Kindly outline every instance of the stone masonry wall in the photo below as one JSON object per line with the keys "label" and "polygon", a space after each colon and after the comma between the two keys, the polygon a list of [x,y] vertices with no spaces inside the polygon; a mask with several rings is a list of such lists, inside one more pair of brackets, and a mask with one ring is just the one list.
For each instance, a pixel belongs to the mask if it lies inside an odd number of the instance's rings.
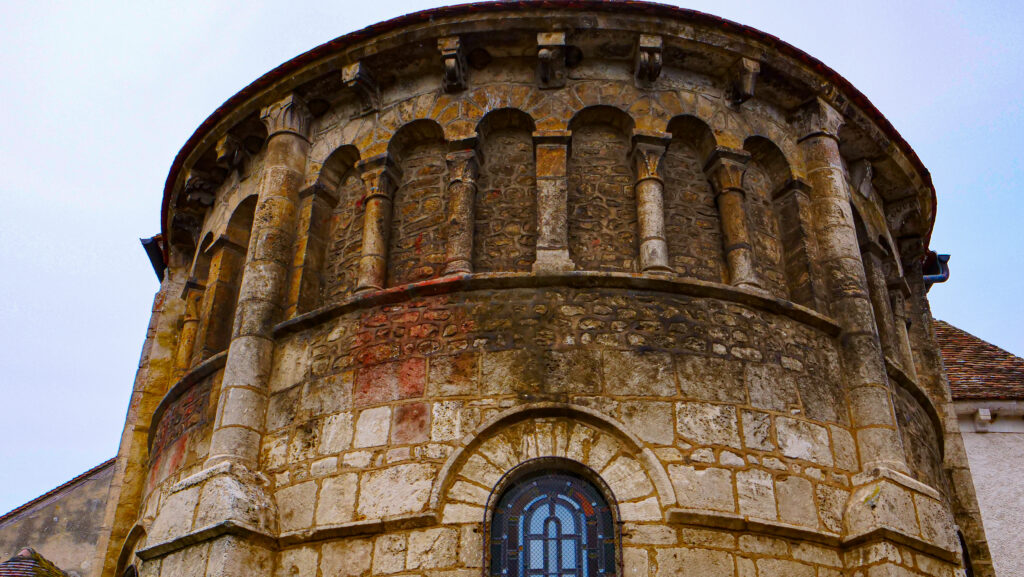
{"label": "stone masonry wall", "polygon": [[348,296],[355,289],[358,264],[362,249],[363,220],[362,215],[363,198],[365,193],[363,183],[356,171],[350,171],[342,180],[338,193],[338,201],[330,222],[329,242],[324,286],[325,301],[329,302]]}
{"label": "stone masonry wall", "polygon": [[712,282],[723,282],[725,276],[720,223],[713,192],[694,149],[679,139],[674,139],[668,148],[663,163],[665,187],[665,227],[671,266],[678,275]]}
{"label": "stone masonry wall", "polygon": [[535,257],[536,235],[536,184],[533,145],[531,133],[524,129],[504,129],[489,134],[482,142],[483,162],[477,191],[475,228],[473,254],[476,272],[529,272]]}
{"label": "stone masonry wall", "polygon": [[442,143],[419,143],[405,154],[401,164],[402,176],[401,185],[395,193],[387,286],[394,286],[427,279],[439,276],[443,268],[446,236],[444,226],[447,211],[444,148]]}

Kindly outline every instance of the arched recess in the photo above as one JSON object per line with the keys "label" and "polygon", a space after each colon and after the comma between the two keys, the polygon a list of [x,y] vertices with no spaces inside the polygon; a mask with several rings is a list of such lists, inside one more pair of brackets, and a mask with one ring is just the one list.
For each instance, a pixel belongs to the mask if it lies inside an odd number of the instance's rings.
{"label": "arched recess", "polygon": [[210,253],[209,249],[213,242],[213,234],[208,232],[203,238],[195,249],[194,255],[187,280],[181,296],[185,302],[185,308],[179,333],[174,365],[174,381],[181,377],[185,372],[193,366],[193,354],[195,347],[200,320],[202,301],[209,275],[210,263]]}
{"label": "arched recess", "polygon": [[[772,141],[760,136],[751,136],[744,141],[744,150],[752,154],[743,178],[743,187],[746,192],[745,206],[759,275],[767,291],[780,298],[789,299],[795,287],[802,283],[807,284],[809,277],[808,262],[795,254],[803,244],[799,212],[795,202],[790,203],[789,211],[777,205],[774,198],[788,192],[787,185],[792,179],[792,171],[783,153]],[[787,257],[794,261],[794,266],[790,268]],[[787,198],[780,198],[780,205],[786,202]]]}
{"label": "arched recess", "polygon": [[325,221],[323,235],[325,239],[322,289],[323,301],[329,302],[346,297],[354,291],[358,273],[358,265],[362,250],[363,211],[362,202],[365,190],[356,165],[359,159],[359,152],[354,146],[346,145],[335,150],[325,161],[314,186],[322,188],[324,194],[334,199],[329,218]]}
{"label": "arched recess", "polygon": [[478,272],[529,272],[535,259],[537,228],[537,214],[534,146],[532,140],[534,125],[532,118],[521,110],[505,108],[492,111],[483,118],[477,128],[482,159],[475,202],[474,245],[474,270]]}
{"label": "arched recess", "polygon": [[720,221],[714,193],[703,169],[717,145],[710,127],[697,117],[688,116],[676,116],[668,123],[667,131],[673,136],[662,162],[664,189],[665,231],[668,246],[669,264],[678,275],[713,282],[725,282],[727,277],[723,253]]}
{"label": "arched recess", "polygon": [[430,496],[430,508],[439,512],[444,523],[483,523],[489,495],[508,472],[530,460],[549,457],[572,460],[596,472],[615,497],[622,521],[663,521],[663,510],[677,503],[674,490],[664,469],[656,456],[618,422],[594,410],[574,405],[555,403],[536,403],[511,409],[496,416],[463,439],[461,445],[449,457],[439,472]]}
{"label": "arched recess", "polygon": [[580,270],[635,272],[638,251],[636,202],[632,170],[629,163],[630,141],[634,126],[632,118],[624,112],[611,106],[595,106],[585,108],[575,115],[568,126],[572,134],[571,149],[568,162],[568,236],[570,257]]}
{"label": "arched recess", "polygon": [[251,234],[257,198],[254,194],[239,202],[221,234],[214,239],[207,251],[210,258],[209,272],[200,308],[199,323],[193,357],[193,365],[226,349],[230,341],[237,298]]}
{"label": "arched recess", "polygon": [[447,169],[445,159],[445,139],[440,125],[432,120],[417,120],[400,127],[388,144],[388,154],[398,166],[402,176],[394,195],[388,262],[387,287],[439,277],[445,264],[447,200],[446,193]]}
{"label": "arched recess", "polygon": [[135,567],[134,563],[135,552],[144,547],[146,540],[146,529],[141,525],[137,523],[129,532],[122,545],[118,558],[114,574],[119,576],[130,574],[131,569]]}

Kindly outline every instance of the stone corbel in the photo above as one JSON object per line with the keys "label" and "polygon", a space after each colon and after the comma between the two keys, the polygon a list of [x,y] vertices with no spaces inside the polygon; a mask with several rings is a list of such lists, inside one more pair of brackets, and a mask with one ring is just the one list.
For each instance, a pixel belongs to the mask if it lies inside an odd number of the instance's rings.
{"label": "stone corbel", "polygon": [[265,107],[261,110],[260,119],[267,129],[268,139],[277,134],[284,133],[294,134],[308,141],[311,116],[304,100],[296,94],[292,93]]}
{"label": "stone corbel", "polygon": [[195,169],[190,169],[183,189],[184,198],[187,203],[194,204],[203,207],[209,207],[213,204],[218,183],[209,173]]}
{"label": "stone corbel", "polygon": [[760,71],[760,63],[756,60],[744,57],[742,57],[735,65],[732,71],[732,98],[734,103],[739,105],[753,97],[755,90],[757,77]]}
{"label": "stone corbel", "polygon": [[216,160],[217,165],[227,171],[236,170],[240,173],[243,172],[245,165],[249,158],[249,154],[243,145],[241,139],[232,134],[228,133],[221,137],[217,142],[215,146]]}
{"label": "stone corbel", "polygon": [[559,88],[565,86],[567,74],[566,61],[567,57],[566,32],[543,32],[537,34],[538,54],[537,78],[540,88]]}
{"label": "stone corbel", "polygon": [[443,70],[442,84],[445,92],[453,93],[465,90],[467,86],[467,64],[460,38],[456,36],[439,38],[438,43],[438,48],[441,54]]}
{"label": "stone corbel", "polygon": [[635,66],[635,77],[639,86],[647,85],[655,82],[660,75],[662,67],[663,38],[659,35],[640,34],[638,41]]}
{"label": "stone corbel", "polygon": [[343,84],[354,91],[360,103],[360,111],[353,116],[359,116],[373,112],[379,109],[379,91],[377,83],[366,66],[361,60],[342,68],[342,76]]}

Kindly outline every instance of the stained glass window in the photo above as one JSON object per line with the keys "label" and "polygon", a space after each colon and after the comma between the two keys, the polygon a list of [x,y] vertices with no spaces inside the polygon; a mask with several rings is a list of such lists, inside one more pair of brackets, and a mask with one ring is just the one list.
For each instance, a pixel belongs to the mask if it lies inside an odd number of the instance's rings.
{"label": "stained glass window", "polygon": [[493,513],[490,536],[490,577],[595,577],[616,575],[616,532],[611,509],[601,494],[592,484],[577,476],[564,473],[544,473],[528,477],[513,485],[502,495]]}

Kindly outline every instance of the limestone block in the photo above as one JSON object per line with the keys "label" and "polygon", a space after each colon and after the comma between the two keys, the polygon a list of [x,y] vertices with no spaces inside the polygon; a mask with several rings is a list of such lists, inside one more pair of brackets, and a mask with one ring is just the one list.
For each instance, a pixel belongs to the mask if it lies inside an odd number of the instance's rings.
{"label": "limestone block", "polygon": [[457,396],[465,396],[477,394],[478,384],[477,379],[480,361],[478,353],[465,353],[465,354],[432,358],[429,365],[427,387],[428,395],[432,397]]}
{"label": "limestone block", "polygon": [[628,522],[623,524],[622,535],[624,543],[636,545],[675,545],[678,541],[678,537],[674,528],[664,525],[640,524],[630,523]]}
{"label": "limestone block", "polygon": [[746,461],[740,456],[732,452],[724,450],[720,452],[718,462],[724,466],[741,467],[745,465]]}
{"label": "limestone block", "polygon": [[735,569],[733,556],[727,552],[711,550],[683,548],[658,549],[656,553],[657,570],[656,577],[676,577],[680,575],[699,575],[703,577],[735,577]]}
{"label": "limestone block", "polygon": [[[326,543],[322,546],[320,566],[321,574],[325,576],[340,577],[359,577],[366,574],[370,571],[374,546],[372,539],[346,539]],[[303,575],[316,575],[315,571]]]}
{"label": "limestone block", "polygon": [[838,568],[842,568],[842,561],[837,551],[827,547],[806,542],[795,542],[792,547],[792,555],[794,559],[820,565],[824,565]]}
{"label": "limestone block", "polygon": [[815,503],[822,523],[825,529],[834,533],[841,533],[843,529],[843,519],[845,507],[850,493],[843,489],[823,484],[818,484],[815,490]]}
{"label": "limestone block", "polygon": [[586,464],[592,469],[596,471],[601,471],[611,459],[620,449],[620,443],[611,436],[599,433],[597,439],[592,443],[586,459]]}
{"label": "limestone block", "polygon": [[282,532],[286,532],[309,528],[313,523],[317,490],[317,484],[313,481],[309,481],[281,489],[276,492],[276,498],[278,506],[280,528]]}
{"label": "limestone block", "polygon": [[747,388],[751,405],[758,408],[776,411],[787,411],[790,406],[799,405],[799,401],[796,384],[791,374],[778,365],[763,364],[756,364],[750,363],[745,367],[744,378]]}
{"label": "limestone block", "polygon": [[332,456],[315,461],[310,464],[310,475],[315,478],[325,477],[334,474],[337,469],[338,457]]}
{"label": "limestone block", "polygon": [[649,577],[649,559],[648,552],[644,549],[632,547],[624,547],[622,552],[623,558],[623,563],[624,577]]}
{"label": "limestone block", "polygon": [[817,528],[818,522],[817,511],[815,506],[813,486],[810,481],[797,476],[779,477],[776,482],[776,492],[778,503],[779,518],[784,522],[791,524]]}
{"label": "limestone block", "polygon": [[163,560],[161,566],[161,574],[185,577],[204,577],[209,553],[209,543],[201,543],[168,554]]}
{"label": "limestone block", "polygon": [[[516,466],[520,461],[510,444],[504,436],[496,436],[488,439],[481,444],[477,449],[479,453],[492,463],[506,471]],[[570,457],[582,462],[582,452],[579,457]],[[584,430],[592,430],[583,426]],[[582,427],[576,427],[577,430]]]}
{"label": "limestone block", "polygon": [[407,553],[407,540],[405,534],[384,534],[375,539],[372,568],[374,575],[399,573],[404,570]]}
{"label": "limestone block", "polygon": [[445,401],[433,404],[432,411],[430,439],[436,442],[452,441],[460,437],[462,433],[461,418],[462,401]]}
{"label": "limestone block", "polygon": [[394,410],[392,429],[392,444],[404,444],[421,443],[429,440],[431,411],[429,403],[414,403],[396,406]]}
{"label": "limestone block", "polygon": [[171,494],[164,497],[159,511],[150,529],[147,541],[154,544],[163,542],[188,533],[192,528],[193,516],[200,497],[200,487],[194,486]]}
{"label": "limestone block", "polygon": [[534,361],[526,351],[518,349],[483,354],[481,361],[481,387],[485,394],[506,394],[513,392],[537,390],[539,385],[538,371],[524,370],[524,367],[529,367]]}
{"label": "limestone block", "polygon": [[461,528],[460,532],[459,551],[458,555],[460,564],[472,568],[477,568],[482,567],[483,561],[483,540],[479,525],[466,525]]}
{"label": "limestone block", "polygon": [[783,557],[789,554],[787,541],[780,539],[764,535],[752,534],[754,535],[742,535],[739,539],[740,550],[749,553],[760,555]]}
{"label": "limestone block", "polygon": [[196,510],[195,529],[205,527],[229,520],[267,531],[275,531],[277,513],[274,508],[274,503],[264,491],[262,486],[252,478],[247,478],[233,474],[220,474],[212,477],[203,484],[199,506]]}
{"label": "limestone block", "polygon": [[849,535],[858,535],[880,527],[886,527],[911,535],[918,535],[918,525],[911,493],[905,488],[885,479],[859,487],[851,496],[846,510],[845,519],[846,530]]}
{"label": "limestone block", "polygon": [[304,380],[309,372],[310,364],[310,357],[307,351],[307,343],[293,339],[279,342],[275,348],[273,366],[270,376],[269,383],[271,393],[286,389]]}
{"label": "limestone block", "polygon": [[608,393],[620,395],[659,396],[674,396],[676,392],[675,376],[671,356],[663,353],[639,353],[628,351],[606,350],[604,357],[604,380]]}
{"label": "limestone block", "polygon": [[780,448],[785,456],[810,461],[822,465],[831,467],[833,463],[827,428],[805,421],[780,416],[776,421],[776,432]]}
{"label": "limestone block", "polygon": [[918,515],[922,537],[930,542],[948,550],[958,550],[958,539],[953,519],[948,510],[941,502],[923,495],[915,494],[914,499]]}
{"label": "limestone block", "polygon": [[[572,394],[599,393],[601,389],[601,363],[600,352],[596,350],[577,349],[566,351],[547,351],[543,356],[543,368],[542,383],[544,392],[560,394]],[[612,392],[616,390],[613,385]]]}
{"label": "limestone block", "polygon": [[354,473],[345,473],[324,480],[320,489],[316,513],[316,525],[327,525],[345,523],[353,520],[358,483],[358,475]]}
{"label": "limestone block", "polygon": [[829,427],[831,433],[833,450],[836,467],[848,471],[859,471],[859,464],[856,451],[856,446],[851,433],[844,428],[833,425]]}
{"label": "limestone block", "polygon": [[620,419],[628,430],[644,441],[664,445],[671,445],[674,439],[673,426],[674,419],[672,403],[661,402],[627,401],[620,404]]}
{"label": "limestone block", "polygon": [[771,474],[759,469],[750,469],[752,470],[741,471],[736,474],[736,481],[739,509],[740,515],[764,519],[775,520],[777,515],[773,483]]}
{"label": "limestone block", "polygon": [[358,448],[385,445],[388,441],[392,412],[391,407],[377,407],[379,408],[368,409],[361,412],[356,423],[353,445]]}
{"label": "limestone block", "polygon": [[354,372],[350,370],[312,381],[304,385],[300,406],[302,414],[307,417],[317,417],[325,414],[329,414],[351,409],[352,405],[352,393],[354,377]]}
{"label": "limestone block", "polygon": [[458,540],[458,531],[453,528],[436,528],[409,533],[406,564],[407,570],[411,570],[448,567],[455,564]]}
{"label": "limestone block", "polygon": [[[569,437],[565,455],[567,458],[582,462],[586,461],[586,450],[596,434],[595,430],[587,426],[577,423],[573,427]],[[499,462],[492,459],[493,462]]]}
{"label": "limestone block", "polygon": [[619,504],[620,519],[623,521],[658,521],[662,520],[662,516],[659,504],[656,497],[652,496],[644,500],[624,503]]}
{"label": "limestone block", "polygon": [[500,479],[503,473],[484,459],[478,455],[472,455],[466,462],[460,472],[461,475],[485,487],[492,487],[496,485]]}
{"label": "limestone block", "polygon": [[668,473],[674,487],[678,502],[682,507],[734,512],[736,507],[733,494],[732,473],[729,469],[711,468],[698,469],[687,465],[669,465]]}
{"label": "limestone block", "polygon": [[373,455],[373,451],[353,451],[343,455],[342,460],[343,467],[364,468],[370,466]]}
{"label": "limestone block", "polygon": [[301,577],[307,575],[315,575],[317,571],[319,554],[317,550],[311,547],[304,546],[282,550],[279,554],[277,565],[274,573],[274,577]]}
{"label": "limestone block", "polygon": [[484,508],[479,506],[459,503],[449,503],[444,506],[444,510],[442,516],[442,523],[447,524],[478,523],[482,523],[484,519]]}
{"label": "limestone block", "polygon": [[680,528],[680,532],[681,542],[691,546],[697,547],[727,549],[735,549],[737,540],[735,534],[729,531],[706,529],[685,526]]}
{"label": "limestone block", "polygon": [[679,381],[682,395],[691,399],[745,404],[747,400],[743,377],[743,363],[724,359],[687,356],[677,360]]}
{"label": "limestone block", "polygon": [[389,468],[363,473],[360,480],[360,492],[358,508],[359,514],[371,519],[420,511],[426,503],[435,474],[434,467],[423,464],[401,464]]}
{"label": "limestone block", "polygon": [[274,561],[274,554],[270,550],[255,544],[242,537],[228,535],[215,539],[210,545],[209,554],[206,565],[205,577],[250,577],[254,575],[267,575],[272,573]]}
{"label": "limestone block", "polygon": [[815,577],[815,569],[813,566],[788,560],[776,559],[758,559],[756,562],[759,577]]}
{"label": "limestone block", "polygon": [[320,454],[332,454],[344,451],[351,447],[353,432],[353,421],[352,414],[348,412],[344,412],[326,417],[323,421],[319,448]]}
{"label": "limestone block", "polygon": [[261,450],[261,457],[260,461],[263,469],[268,470],[274,470],[279,469],[285,466],[287,461],[288,436],[286,432],[284,434],[264,435]]}
{"label": "limestone block", "polygon": [[490,493],[488,490],[478,485],[466,482],[467,481],[457,480],[448,491],[446,497],[451,500],[475,504],[481,506],[486,506]]}
{"label": "limestone block", "polygon": [[653,486],[642,466],[635,459],[624,456],[620,456],[610,463],[605,469],[601,471],[601,475],[608,484],[617,500],[621,502],[630,501],[649,495],[653,490]]}
{"label": "limestone block", "polygon": [[741,448],[739,435],[736,408],[732,406],[706,403],[677,403],[676,409],[677,415],[676,429],[679,435],[698,445],[725,445],[735,448]]}

